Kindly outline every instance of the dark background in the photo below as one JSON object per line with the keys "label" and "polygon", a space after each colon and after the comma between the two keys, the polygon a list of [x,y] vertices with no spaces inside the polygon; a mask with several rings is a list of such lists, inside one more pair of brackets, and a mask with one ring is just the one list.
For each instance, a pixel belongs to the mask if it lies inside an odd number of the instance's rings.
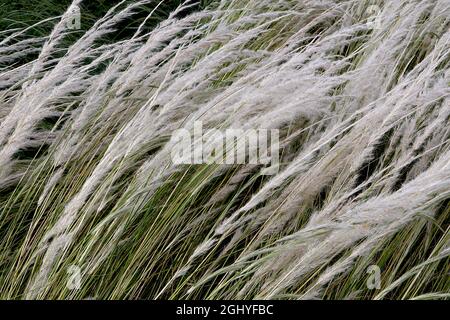
{"label": "dark background", "polygon": [[[0,32],[16,28],[25,28],[45,19],[62,15],[72,2],[71,0],[0,0]],[[103,16],[112,6],[120,2],[119,0],[84,0],[81,5],[81,16],[82,30],[88,29],[98,18]],[[114,35],[120,37],[131,33],[145,17],[147,13],[153,10],[161,0],[155,0],[155,1],[143,7],[140,13],[127,21],[121,27],[119,32]],[[177,7],[184,1],[182,0],[163,0],[149,21],[148,27],[151,27],[163,20]],[[32,36],[41,36],[48,35],[54,25],[55,21],[34,27],[28,34]],[[197,0],[198,4],[192,10],[200,10],[213,1],[209,0]],[[134,2],[133,0],[127,2]]]}

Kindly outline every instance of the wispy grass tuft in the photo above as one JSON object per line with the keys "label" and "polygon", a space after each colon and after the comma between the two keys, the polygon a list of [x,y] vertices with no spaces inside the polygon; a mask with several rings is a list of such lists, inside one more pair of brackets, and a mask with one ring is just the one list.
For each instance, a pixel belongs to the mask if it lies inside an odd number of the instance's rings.
{"label": "wispy grass tuft", "polygon": [[[450,3],[446,0],[345,1],[237,0],[179,2],[143,0],[108,3],[93,12],[84,1],[74,0],[70,5],[82,6],[83,27],[75,32],[66,27],[74,12],[47,4],[48,14],[16,22],[18,12],[0,5],[8,13],[0,22],[0,275],[0,299],[445,299],[449,298],[450,134]],[[279,129],[281,169],[273,176],[261,175],[262,165],[175,165],[171,158],[174,130],[181,128],[191,129],[199,119],[208,128],[246,128]],[[377,288],[368,287],[369,269],[375,265],[381,272]],[[80,270],[80,286],[73,289],[71,270]]]}

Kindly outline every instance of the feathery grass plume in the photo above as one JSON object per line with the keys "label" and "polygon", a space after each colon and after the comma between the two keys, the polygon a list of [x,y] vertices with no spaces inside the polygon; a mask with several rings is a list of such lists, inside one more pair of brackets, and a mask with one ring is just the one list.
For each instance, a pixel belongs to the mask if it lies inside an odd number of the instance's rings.
{"label": "feathery grass plume", "polygon": [[[450,151],[450,4],[447,0],[343,1],[240,0],[174,1],[171,8],[166,1],[138,0],[115,1],[95,21],[74,32],[68,24],[79,6],[86,14],[83,0],[74,0],[59,17],[49,16],[28,26],[0,29],[0,297],[6,299],[291,299],[448,299],[450,293],[449,270]],[[172,157],[178,128],[193,132],[200,121],[204,129],[278,130],[280,169],[272,175],[265,175],[266,164],[175,163]],[[192,144],[210,150],[224,139],[207,135],[193,138]],[[81,288],[68,287],[68,272],[75,266],[81,270]],[[380,280],[375,289],[368,285],[368,270],[375,265],[380,271]],[[236,157],[246,156],[238,149]]]}

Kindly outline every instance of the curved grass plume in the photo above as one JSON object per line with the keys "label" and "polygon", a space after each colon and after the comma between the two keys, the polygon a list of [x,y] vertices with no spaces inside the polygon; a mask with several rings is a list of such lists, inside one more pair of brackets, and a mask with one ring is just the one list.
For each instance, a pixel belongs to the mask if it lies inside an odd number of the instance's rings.
{"label": "curved grass plume", "polygon": [[[113,1],[99,16],[84,14],[83,0],[74,0],[61,16],[50,16],[25,25],[16,22],[0,32],[0,299],[447,299],[450,295],[450,234],[450,4],[449,0],[231,0],[170,2],[158,0]],[[191,132],[200,120],[204,129],[276,130],[279,136],[279,169],[273,174],[264,174],[265,164],[173,163],[176,130],[183,128]],[[201,137],[204,149],[218,141]],[[81,27],[73,29],[80,17]]]}

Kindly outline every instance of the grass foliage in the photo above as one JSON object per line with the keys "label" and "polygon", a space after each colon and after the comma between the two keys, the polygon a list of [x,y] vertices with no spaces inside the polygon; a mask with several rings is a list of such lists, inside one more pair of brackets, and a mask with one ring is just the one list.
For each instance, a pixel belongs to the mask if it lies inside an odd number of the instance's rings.
{"label": "grass foliage", "polygon": [[[46,6],[20,21],[24,8],[10,9],[11,4],[0,5],[2,15],[0,35],[0,299],[444,299],[449,297],[450,133],[450,4],[448,0],[223,0],[195,2],[139,0],[103,3],[98,10],[88,11],[88,1],[72,2],[34,1]],[[198,119],[208,128],[259,128],[280,130],[280,171],[274,176],[261,175],[261,165],[174,165],[171,160],[172,132],[181,127],[190,129]],[[69,5],[82,7],[83,30],[74,31],[67,28],[72,12]],[[381,269],[380,288],[368,288],[368,267],[375,265]],[[67,285],[73,265],[81,269],[81,287],[75,290]]]}

